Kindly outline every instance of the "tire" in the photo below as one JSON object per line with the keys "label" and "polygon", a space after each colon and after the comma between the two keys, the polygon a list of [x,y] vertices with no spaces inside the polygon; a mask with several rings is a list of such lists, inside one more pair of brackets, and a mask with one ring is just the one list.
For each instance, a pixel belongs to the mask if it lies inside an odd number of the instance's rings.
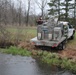
{"label": "tire", "polygon": [[35,48],[39,48],[39,46],[35,45]]}
{"label": "tire", "polygon": [[73,34],[70,39],[73,40],[74,38],[74,34]]}
{"label": "tire", "polygon": [[66,47],[65,43],[63,42],[59,44],[58,49],[60,50],[64,50]]}

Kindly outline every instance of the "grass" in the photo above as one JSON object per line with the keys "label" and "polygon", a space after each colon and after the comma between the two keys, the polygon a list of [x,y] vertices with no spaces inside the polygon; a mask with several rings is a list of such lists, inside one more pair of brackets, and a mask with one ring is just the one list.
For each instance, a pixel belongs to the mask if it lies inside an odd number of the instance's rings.
{"label": "grass", "polygon": [[[37,33],[36,27],[15,27],[15,26],[12,26],[12,27],[6,27],[6,30],[8,30],[8,32],[10,32],[10,33],[8,37],[9,40],[8,41],[12,42],[14,43],[19,40],[19,41],[25,41],[26,42],[26,41],[29,41],[31,38],[34,38],[36,35]],[[6,40],[7,40],[7,39]]]}
{"label": "grass", "polygon": [[67,45],[74,46],[76,45],[76,32],[75,35],[74,40],[69,40],[69,43],[68,41]]}
{"label": "grass", "polygon": [[23,35],[24,34],[26,33],[36,35],[36,27],[30,27],[32,28],[28,27],[8,27],[7,30],[12,33],[15,34],[18,32],[19,29]]}
{"label": "grass", "polygon": [[[35,37],[37,32],[36,29],[37,28],[24,28],[22,29],[20,34],[22,35],[19,35],[24,37],[21,37],[21,40],[29,40],[34,37]],[[15,35],[15,34],[14,33],[14,35]]]}
{"label": "grass", "polygon": [[3,49],[1,52],[3,53],[15,55],[27,56],[31,56],[31,52],[25,49],[14,47],[16,46],[12,46],[7,49]]}
{"label": "grass", "polygon": [[59,67],[66,69],[64,70],[69,70],[73,72],[74,73],[76,73],[76,62],[70,61],[70,58],[69,60],[66,56],[66,58],[61,58],[60,55],[59,57],[57,53],[53,53],[45,51],[37,51],[35,57],[37,57],[37,59],[38,59],[43,63],[45,63],[50,66],[54,65],[57,66],[61,66]]}
{"label": "grass", "polygon": [[[9,42],[9,41],[15,44],[17,40],[23,41],[24,42],[28,41],[36,36],[37,30],[36,32],[36,27],[18,27],[12,26],[14,27],[6,27],[6,31],[7,29],[10,33],[8,39],[10,40],[4,42]],[[29,55],[30,52],[25,49],[18,48],[14,47],[11,47],[7,49],[0,49],[0,53],[1,52],[9,54],[18,55],[16,54],[24,56],[26,55]],[[6,38],[5,37],[5,39],[6,39]]]}

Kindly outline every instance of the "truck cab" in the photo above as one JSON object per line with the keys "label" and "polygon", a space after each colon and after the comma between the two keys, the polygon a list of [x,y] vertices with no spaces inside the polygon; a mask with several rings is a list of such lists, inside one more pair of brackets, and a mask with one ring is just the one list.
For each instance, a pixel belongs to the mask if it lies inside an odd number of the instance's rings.
{"label": "truck cab", "polygon": [[58,23],[63,23],[63,25],[66,25],[68,30],[68,36],[67,34],[68,38],[69,39],[74,39],[75,30],[73,26],[74,25],[72,25],[68,22],[61,21]]}
{"label": "truck cab", "polygon": [[69,22],[68,25],[68,38],[73,39],[74,39],[75,30],[73,26],[73,24],[72,26]]}

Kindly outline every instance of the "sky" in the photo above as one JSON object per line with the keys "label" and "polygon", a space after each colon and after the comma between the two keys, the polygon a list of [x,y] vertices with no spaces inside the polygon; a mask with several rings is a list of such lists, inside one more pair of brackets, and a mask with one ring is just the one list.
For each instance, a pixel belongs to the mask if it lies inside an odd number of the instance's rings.
{"label": "sky", "polygon": [[[35,1],[35,0],[31,0],[31,5],[30,12],[32,12],[36,14],[40,14],[41,12],[41,11],[38,5]],[[28,5],[26,4],[28,4],[28,0],[24,1],[26,0],[22,0],[24,6],[26,6],[26,10]],[[49,8],[49,6],[47,4],[45,10],[46,12]],[[40,4],[41,2],[41,0],[37,0]],[[50,0],[47,0],[48,3]]]}
{"label": "sky", "polygon": [[[35,0],[31,0],[31,4],[30,13],[34,13],[38,15],[39,13],[40,15],[41,11],[39,7],[35,1]],[[22,6],[23,10],[27,10],[28,8],[27,9],[28,5],[28,0],[21,0],[22,2]],[[16,2],[20,0],[13,0],[15,4],[15,5],[17,8],[19,4]],[[49,8],[49,6],[47,4],[45,9],[46,13]],[[41,0],[37,0],[40,4]],[[47,2],[50,2],[50,0],[47,0]]]}

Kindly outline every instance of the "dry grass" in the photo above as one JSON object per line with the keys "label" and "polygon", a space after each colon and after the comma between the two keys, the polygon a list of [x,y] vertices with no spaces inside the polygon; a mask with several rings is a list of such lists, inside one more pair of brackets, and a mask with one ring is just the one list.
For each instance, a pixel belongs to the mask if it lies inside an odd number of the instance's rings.
{"label": "dry grass", "polygon": [[7,44],[10,43],[17,45],[18,44],[21,42],[25,42],[30,40],[32,38],[36,36],[36,27],[24,27],[26,26],[21,27],[17,26],[14,26],[10,27],[12,26],[9,26],[5,27],[6,31],[10,32],[9,33],[7,37],[7,34],[4,35],[4,37],[2,33],[0,33],[0,46],[1,44],[5,45],[6,42]]}

